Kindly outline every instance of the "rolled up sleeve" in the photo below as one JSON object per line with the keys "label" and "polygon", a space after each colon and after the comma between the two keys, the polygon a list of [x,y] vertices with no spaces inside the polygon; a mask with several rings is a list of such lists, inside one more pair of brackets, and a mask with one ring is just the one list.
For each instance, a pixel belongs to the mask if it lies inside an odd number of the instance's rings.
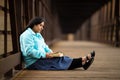
{"label": "rolled up sleeve", "polygon": [[47,53],[54,52],[47,46],[49,45],[45,44],[45,48],[44,48]]}

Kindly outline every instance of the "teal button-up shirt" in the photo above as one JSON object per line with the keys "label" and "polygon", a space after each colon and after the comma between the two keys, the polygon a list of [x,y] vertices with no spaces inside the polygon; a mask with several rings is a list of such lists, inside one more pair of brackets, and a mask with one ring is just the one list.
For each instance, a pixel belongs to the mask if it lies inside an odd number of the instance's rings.
{"label": "teal button-up shirt", "polygon": [[36,33],[30,28],[29,28],[23,32],[20,36],[20,44],[21,52],[22,52],[25,63],[26,68],[27,67],[35,62],[39,59],[41,58],[45,58],[46,57],[46,53],[48,53],[52,52],[52,51],[45,42],[41,34],[40,33]]}

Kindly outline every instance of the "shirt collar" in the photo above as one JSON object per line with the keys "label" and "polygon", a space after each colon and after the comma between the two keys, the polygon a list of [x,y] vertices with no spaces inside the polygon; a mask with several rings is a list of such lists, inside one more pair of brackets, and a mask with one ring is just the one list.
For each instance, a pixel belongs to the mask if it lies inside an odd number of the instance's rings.
{"label": "shirt collar", "polygon": [[30,28],[28,28],[28,30],[30,33],[35,35],[36,33]]}
{"label": "shirt collar", "polygon": [[42,36],[41,35],[40,33],[36,33],[30,28],[28,28],[28,31],[32,34],[38,37]]}

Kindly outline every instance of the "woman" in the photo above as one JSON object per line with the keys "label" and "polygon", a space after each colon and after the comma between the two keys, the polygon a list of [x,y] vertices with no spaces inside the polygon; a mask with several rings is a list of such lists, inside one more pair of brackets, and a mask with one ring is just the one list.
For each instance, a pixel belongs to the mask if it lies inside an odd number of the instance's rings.
{"label": "woman", "polygon": [[83,67],[86,71],[88,68],[92,63],[94,59],[95,53],[96,52],[93,52],[89,54],[86,56],[78,58],[73,59],[67,56],[59,57],[52,57],[49,55],[54,53],[48,46],[45,42],[44,39],[40,33],[43,30],[45,22],[44,18],[39,17],[35,17],[35,18],[31,20],[27,26],[26,30],[20,35],[20,44],[21,50],[25,64],[26,69],[33,70],[69,70],[81,67]]}

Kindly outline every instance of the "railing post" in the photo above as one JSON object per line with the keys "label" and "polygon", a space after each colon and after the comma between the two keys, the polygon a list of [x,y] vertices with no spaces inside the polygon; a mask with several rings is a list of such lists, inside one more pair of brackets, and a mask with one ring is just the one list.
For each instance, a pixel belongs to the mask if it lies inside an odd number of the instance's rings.
{"label": "railing post", "polygon": [[118,47],[120,46],[119,43],[120,45],[119,40],[119,29],[120,31],[119,24],[119,0],[116,0],[115,3],[115,46]]}

